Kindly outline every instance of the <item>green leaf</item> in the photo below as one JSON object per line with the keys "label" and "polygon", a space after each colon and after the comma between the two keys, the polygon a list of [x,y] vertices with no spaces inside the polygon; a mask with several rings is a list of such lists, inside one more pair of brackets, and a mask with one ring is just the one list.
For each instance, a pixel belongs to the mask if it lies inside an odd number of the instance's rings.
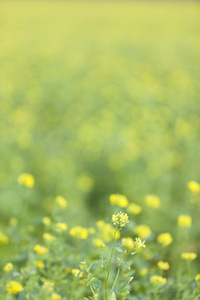
{"label": "green leaf", "polygon": [[120,253],[123,253],[123,250],[119,247],[114,248]]}
{"label": "green leaf", "polygon": [[100,289],[101,285],[101,281],[98,279],[94,277],[95,278],[92,278],[89,282],[88,280],[87,285],[92,285],[92,287],[96,290]]}
{"label": "green leaf", "polygon": [[108,299],[111,300],[117,300],[114,292],[113,292],[110,298]]}
{"label": "green leaf", "polygon": [[130,264],[126,262],[122,262],[122,266],[123,266],[129,270],[130,270]]}

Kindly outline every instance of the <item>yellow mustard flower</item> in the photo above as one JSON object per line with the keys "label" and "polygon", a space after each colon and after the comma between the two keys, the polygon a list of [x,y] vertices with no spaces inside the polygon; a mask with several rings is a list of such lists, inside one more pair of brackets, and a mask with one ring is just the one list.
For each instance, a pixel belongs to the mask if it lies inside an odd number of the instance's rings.
{"label": "yellow mustard flower", "polygon": [[89,227],[88,229],[88,233],[92,235],[96,233],[96,231],[93,227]]}
{"label": "yellow mustard flower", "polygon": [[195,181],[190,181],[188,184],[188,189],[195,195],[199,193],[200,191],[200,184]]}
{"label": "yellow mustard flower", "polygon": [[122,238],[121,244],[124,248],[125,247],[130,250],[131,249],[134,247],[134,242],[132,238],[130,237],[126,237],[128,238]]}
{"label": "yellow mustard flower", "polygon": [[34,186],[35,182],[34,176],[32,174],[26,173],[21,174],[18,178],[18,183],[22,185],[24,185],[29,188],[32,188]]}
{"label": "yellow mustard flower", "polygon": [[155,195],[147,195],[145,198],[146,204],[150,207],[155,208],[159,208],[160,206],[160,201],[159,197],[158,197]]}
{"label": "yellow mustard flower", "polygon": [[157,242],[165,247],[171,244],[173,240],[171,234],[169,233],[163,233],[159,235],[157,239]]}
{"label": "yellow mustard flower", "polygon": [[41,255],[45,255],[49,250],[45,247],[38,244],[34,246],[34,250],[37,254]]}
{"label": "yellow mustard flower", "polygon": [[61,295],[54,293],[51,295],[51,300],[61,300],[62,296],[61,298]]}
{"label": "yellow mustard flower", "polygon": [[130,214],[137,215],[141,213],[142,209],[142,207],[134,203],[131,203],[127,208],[127,212]]}
{"label": "yellow mustard flower", "polygon": [[0,243],[4,244],[8,244],[9,243],[9,239],[6,235],[1,232],[0,233]]}
{"label": "yellow mustard flower", "polygon": [[112,194],[112,196],[111,194],[109,198],[110,200],[110,204],[112,205],[116,205],[120,207],[127,207],[128,205],[129,204],[127,199],[126,196],[119,194]]}
{"label": "yellow mustard flower", "polygon": [[140,272],[141,277],[142,276],[146,276],[148,272],[148,269],[147,268],[143,268]]}
{"label": "yellow mustard flower", "polygon": [[63,209],[64,209],[68,206],[68,202],[67,201],[64,197],[59,195],[59,196],[56,197],[56,201],[59,206]]}
{"label": "yellow mustard flower", "polygon": [[149,237],[151,234],[151,230],[149,226],[141,224],[141,225],[136,226],[134,230],[134,233],[138,235],[140,237],[145,239]]}
{"label": "yellow mustard flower", "polygon": [[48,291],[53,291],[54,289],[54,283],[49,281],[45,281],[43,285],[42,284],[42,288]]}
{"label": "yellow mustard flower", "polygon": [[[96,223],[99,231],[99,238],[100,238],[108,242],[109,242],[113,239],[114,231],[115,231],[113,227],[110,225],[112,224],[106,223],[102,220],[101,220]],[[118,230],[116,230],[116,239],[119,239],[120,237],[120,231]]]}
{"label": "yellow mustard flower", "polygon": [[83,276],[82,271],[80,274],[79,273],[81,271],[78,269],[72,269],[71,272],[76,278],[78,275],[79,274],[79,279],[80,278],[84,277]]}
{"label": "yellow mustard flower", "polygon": [[23,288],[22,284],[16,281],[9,281],[6,285],[6,289],[9,294],[17,295],[17,294],[23,290]]}
{"label": "yellow mustard flower", "polygon": [[34,264],[38,269],[44,269],[45,266],[43,262],[41,261],[34,261],[33,265]]}
{"label": "yellow mustard flower", "polygon": [[192,225],[192,218],[188,215],[180,215],[178,218],[178,224],[180,228],[190,228]]}
{"label": "yellow mustard flower", "polygon": [[88,231],[87,228],[84,228],[80,226],[76,226],[72,228],[71,227],[70,234],[71,236],[82,239],[87,239],[88,235]]}
{"label": "yellow mustard flower", "polygon": [[68,227],[66,223],[65,223],[60,222],[56,223],[56,231],[59,232],[65,231],[69,228]]}
{"label": "yellow mustard flower", "polygon": [[55,236],[53,236],[53,235],[48,233],[44,233],[43,235],[43,239],[48,242],[51,242],[55,240]]}
{"label": "yellow mustard flower", "polygon": [[163,270],[167,270],[171,267],[170,266],[168,262],[159,261],[157,264],[160,269]]}
{"label": "yellow mustard flower", "polygon": [[142,248],[146,248],[145,241],[142,241],[140,237],[136,237],[138,238],[135,238],[134,243],[134,247],[136,251],[137,251]]}
{"label": "yellow mustard flower", "polygon": [[191,260],[191,261],[197,258],[197,254],[192,252],[186,252],[181,254],[181,258],[187,260]]}
{"label": "yellow mustard flower", "polygon": [[200,281],[200,273],[195,276],[195,281]]}
{"label": "yellow mustard flower", "polygon": [[42,220],[43,224],[46,226],[50,225],[51,223],[51,219],[48,217],[44,217]]}
{"label": "yellow mustard flower", "polygon": [[12,263],[8,263],[4,266],[3,270],[6,272],[10,272],[13,268],[13,264]]}
{"label": "yellow mustard flower", "polygon": [[93,240],[93,245],[97,247],[101,247],[103,243],[103,240],[96,238],[94,239]]}
{"label": "yellow mustard flower", "polygon": [[154,275],[150,277],[150,282],[153,284],[158,285],[162,285],[166,284],[167,281],[166,278],[162,277],[163,276]]}
{"label": "yellow mustard flower", "polygon": [[125,225],[129,222],[129,218],[127,214],[122,212],[118,212],[120,213],[113,214],[112,217],[112,222],[114,226],[120,229],[124,227],[125,227]]}

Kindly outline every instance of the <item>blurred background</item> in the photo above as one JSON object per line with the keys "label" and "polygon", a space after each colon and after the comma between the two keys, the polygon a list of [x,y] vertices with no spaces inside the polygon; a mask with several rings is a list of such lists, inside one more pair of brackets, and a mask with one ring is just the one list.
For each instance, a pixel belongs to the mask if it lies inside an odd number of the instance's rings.
{"label": "blurred background", "polygon": [[[125,1],[107,2],[85,1],[81,2],[53,1],[2,1],[0,5],[1,30],[0,63],[1,80],[0,85],[1,102],[0,123],[1,133],[0,162],[0,229],[5,228],[11,218],[16,217],[23,226],[34,225],[39,218],[50,213],[53,204],[57,195],[62,195],[68,200],[70,213],[66,212],[67,223],[74,222],[87,226],[94,220],[105,217],[109,201],[108,196],[112,193],[125,194],[130,201],[143,205],[145,195],[154,194],[160,197],[162,206],[159,213],[148,223],[154,231],[161,225],[163,231],[172,229],[177,220],[177,213],[188,213],[189,199],[187,184],[190,180],[200,181],[199,165],[200,147],[200,87],[199,83],[200,71],[200,41],[199,2],[137,2]],[[18,185],[17,178],[22,173],[31,173],[35,178],[35,186],[32,190]],[[198,227],[191,232],[195,239],[199,233]]]}

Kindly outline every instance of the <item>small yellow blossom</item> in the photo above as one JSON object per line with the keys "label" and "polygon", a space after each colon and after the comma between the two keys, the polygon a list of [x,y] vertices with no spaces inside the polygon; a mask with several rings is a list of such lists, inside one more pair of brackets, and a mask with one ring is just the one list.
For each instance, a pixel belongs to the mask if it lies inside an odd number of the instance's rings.
{"label": "small yellow blossom", "polygon": [[171,267],[170,266],[168,262],[159,261],[157,264],[160,269],[163,270],[167,270]]}
{"label": "small yellow blossom", "polygon": [[65,231],[69,228],[68,227],[66,223],[65,223],[60,222],[56,223],[56,231],[59,232]]}
{"label": "small yellow blossom", "polygon": [[101,247],[103,243],[103,240],[97,238],[93,240],[93,242],[94,246],[99,247]]}
{"label": "small yellow blossom", "polygon": [[104,240],[108,242],[109,242],[113,239],[114,231],[116,230],[116,239],[119,239],[120,237],[120,231],[113,228],[111,225],[112,224],[106,223],[102,220],[101,220],[96,223],[99,231],[99,235],[98,233],[99,238]]}
{"label": "small yellow blossom", "polygon": [[72,268],[70,267],[66,267],[65,270],[66,274],[67,273],[71,272]]}
{"label": "small yellow blossom", "polygon": [[34,250],[37,254],[41,255],[45,255],[49,250],[45,247],[38,244],[34,246]]}
{"label": "small yellow blossom", "polygon": [[93,227],[89,227],[88,229],[88,233],[92,235],[96,233],[96,231]]}
{"label": "small yellow blossom", "polygon": [[16,218],[11,218],[10,220],[10,224],[13,226],[17,226],[18,224],[18,219]]}
{"label": "small yellow blossom", "polygon": [[42,284],[42,288],[48,291],[53,291],[54,289],[54,283],[49,281],[45,281],[43,285]]}
{"label": "small yellow blossom", "polygon": [[120,207],[127,207],[128,205],[129,204],[127,199],[126,196],[118,194],[112,194],[112,196],[111,194],[109,198],[110,200],[110,204],[112,205],[116,205]]}
{"label": "small yellow blossom", "polygon": [[48,217],[44,217],[42,221],[45,226],[47,226],[51,224],[51,219]]}
{"label": "small yellow blossom", "polygon": [[10,272],[13,268],[13,264],[12,263],[8,263],[4,266],[3,270],[6,272]]}
{"label": "small yellow blossom", "polygon": [[169,233],[163,233],[159,235],[157,239],[158,243],[164,246],[165,247],[171,244],[173,240],[171,234]]}
{"label": "small yellow blossom", "polygon": [[127,208],[127,212],[130,214],[137,215],[141,213],[142,209],[142,207],[134,203],[131,203]]}
{"label": "small yellow blossom", "polygon": [[180,228],[190,228],[192,225],[192,218],[188,215],[180,215],[178,218],[178,224]]}
{"label": "small yellow blossom", "polygon": [[68,203],[66,199],[62,196],[57,196],[56,199],[57,204],[63,209],[65,209],[68,205]]}
{"label": "small yellow blossom", "polygon": [[41,261],[34,261],[33,265],[34,264],[38,269],[44,269],[45,266],[43,262]]}
{"label": "small yellow blossom", "polygon": [[22,284],[16,281],[9,281],[6,285],[6,289],[9,294],[17,295],[17,294],[23,290],[23,288]]}
{"label": "small yellow blossom", "polygon": [[187,252],[181,254],[181,258],[187,260],[191,260],[191,261],[197,258],[197,254],[192,252],[188,252],[186,253]]}
{"label": "small yellow blossom", "polygon": [[145,225],[139,225],[135,227],[134,232],[136,234],[140,237],[145,239],[149,237],[151,234],[151,230],[149,226]]}
{"label": "small yellow blossom", "polygon": [[188,189],[195,195],[199,193],[200,191],[200,184],[195,181],[190,181],[188,184]]}
{"label": "small yellow blossom", "polygon": [[35,183],[34,176],[32,174],[24,173],[22,174],[18,177],[18,182],[19,184],[27,186],[28,188],[32,188],[33,187]]}
{"label": "small yellow blossom", "polygon": [[122,243],[120,244],[124,247],[125,247],[130,250],[131,249],[134,247],[134,242],[132,238],[128,237],[126,238],[122,238]]}
{"label": "small yellow blossom", "polygon": [[142,241],[141,238],[137,237],[139,238],[135,238],[134,243],[134,247],[136,251],[137,251],[142,248],[146,248],[145,241]]}
{"label": "small yellow blossom", "polygon": [[200,273],[195,276],[195,281],[200,281]]}
{"label": "small yellow blossom", "polygon": [[6,235],[1,232],[0,233],[0,243],[4,244],[8,244],[9,243],[9,239]]}
{"label": "small yellow blossom", "polygon": [[160,201],[159,197],[158,197],[154,195],[147,195],[145,198],[146,203],[149,207],[156,208],[160,207]]}
{"label": "small yellow blossom", "polygon": [[166,278],[156,275],[152,275],[154,276],[151,276],[150,281],[152,284],[158,285],[162,285],[166,284],[167,281]]}
{"label": "small yellow blossom", "polygon": [[55,240],[55,236],[52,235],[48,233],[44,233],[43,235],[43,239],[48,242],[51,242]]}
{"label": "small yellow blossom", "polygon": [[61,300],[62,296],[61,298],[61,295],[55,293],[51,295],[51,300]]}
{"label": "small yellow blossom", "polygon": [[126,213],[118,212],[120,213],[113,214],[112,217],[112,221],[114,226],[120,229],[124,227],[125,227],[125,226],[129,221],[128,215]]}
{"label": "small yellow blossom", "polygon": [[78,269],[72,269],[71,272],[76,278],[78,275],[79,274],[79,279],[80,278],[84,277],[83,276],[82,271],[80,274],[79,273],[81,271]]}
{"label": "small yellow blossom", "polygon": [[140,272],[140,275],[143,276],[147,275],[148,271],[148,269],[147,268],[143,268]]}
{"label": "small yellow blossom", "polygon": [[87,239],[88,235],[88,231],[87,229],[80,226],[76,226],[72,228],[71,227],[70,234],[71,236],[82,239]]}

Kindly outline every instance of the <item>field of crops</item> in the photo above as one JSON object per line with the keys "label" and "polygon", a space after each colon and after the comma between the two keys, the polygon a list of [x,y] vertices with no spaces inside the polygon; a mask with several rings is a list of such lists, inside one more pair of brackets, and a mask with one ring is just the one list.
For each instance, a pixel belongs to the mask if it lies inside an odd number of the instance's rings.
{"label": "field of crops", "polygon": [[190,2],[72,1],[25,1],[2,1],[0,5],[0,93],[1,97],[0,126],[1,131],[0,164],[0,300],[169,300],[200,300],[200,174],[199,170],[200,152],[200,6],[198,2]]}

